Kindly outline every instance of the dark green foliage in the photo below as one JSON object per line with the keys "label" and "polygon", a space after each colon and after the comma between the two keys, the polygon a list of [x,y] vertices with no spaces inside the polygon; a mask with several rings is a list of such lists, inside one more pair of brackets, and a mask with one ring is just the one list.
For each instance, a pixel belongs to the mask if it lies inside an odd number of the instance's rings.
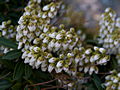
{"label": "dark green foliage", "polygon": [[41,70],[37,69],[39,70],[32,69],[32,67],[26,64],[24,64],[22,59],[20,58],[22,53],[21,52],[20,50],[17,50],[17,46],[16,42],[14,42],[8,39],[1,37],[0,40],[0,45],[2,45],[2,46],[15,49],[15,50],[10,51],[7,53],[1,56],[0,57],[0,63],[2,66],[0,69],[1,70],[0,75],[0,90],[5,90],[9,88],[10,89],[14,90],[18,90],[25,89],[25,90],[29,88],[33,89],[34,88],[38,90],[41,90],[39,89],[44,87],[42,84],[41,86],[27,87],[27,85],[32,85],[37,83],[41,83],[53,79],[50,74],[45,72],[41,72]]}
{"label": "dark green foliage", "polygon": [[102,83],[99,77],[95,74],[93,74],[93,78],[92,79],[94,83],[98,90],[104,90],[102,86]]}
{"label": "dark green foliage", "polygon": [[5,37],[0,37],[0,45],[10,48],[17,49],[17,44],[9,39],[3,38]]}
{"label": "dark green foliage", "polygon": [[31,75],[33,72],[32,73],[32,69],[29,65],[25,65],[25,78],[28,79]]}
{"label": "dark green foliage", "polygon": [[0,13],[1,11],[0,16],[0,23],[3,21],[10,20],[8,19],[12,20],[13,24],[17,24],[17,22],[19,19],[19,18],[22,14],[24,10],[24,8],[27,4],[28,0],[9,0],[9,2],[5,2],[8,0],[0,0]]}
{"label": "dark green foliage", "polygon": [[24,72],[25,67],[23,63],[17,63],[14,69],[13,78],[13,80],[17,80],[21,78],[22,78],[22,76]]}
{"label": "dark green foliage", "polygon": [[5,90],[11,86],[12,84],[7,80],[0,80],[0,90]]}
{"label": "dark green foliage", "polygon": [[5,55],[1,58],[4,59],[10,60],[17,59],[21,56],[21,51],[17,50],[13,50],[5,54]]}

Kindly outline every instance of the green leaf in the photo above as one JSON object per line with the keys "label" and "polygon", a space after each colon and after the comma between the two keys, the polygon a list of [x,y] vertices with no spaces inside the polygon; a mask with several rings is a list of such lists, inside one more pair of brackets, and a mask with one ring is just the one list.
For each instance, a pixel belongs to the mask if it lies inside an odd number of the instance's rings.
{"label": "green leaf", "polygon": [[93,83],[89,83],[87,90],[97,90],[97,89],[94,85]]}
{"label": "green leaf", "polygon": [[43,72],[39,70],[34,70],[34,74],[33,77],[37,78],[35,77],[40,78],[42,79],[40,80],[44,79],[42,80],[51,80],[52,78],[50,74],[46,72]]}
{"label": "green leaf", "polygon": [[11,86],[12,85],[9,81],[5,80],[0,80],[0,90],[5,90]]}
{"label": "green leaf", "polygon": [[21,90],[22,88],[21,89],[22,84],[21,86],[22,83],[18,83],[20,82],[16,83],[16,84],[12,86],[12,90]]}
{"label": "green leaf", "polygon": [[4,45],[3,46],[15,49],[17,49],[17,44],[10,40],[3,37],[0,37],[0,45]]}
{"label": "green leaf", "polygon": [[32,69],[29,65],[25,65],[25,78],[29,78],[30,77],[32,73]]}
{"label": "green leaf", "polygon": [[17,63],[14,70],[13,76],[13,80],[17,80],[21,78],[22,78],[22,76],[24,73],[24,67],[25,67],[23,63]]}
{"label": "green leaf", "polygon": [[[116,60],[115,55],[111,55],[111,62],[110,60],[111,65],[110,63],[111,66],[110,66],[112,70],[114,69],[118,69],[118,65],[119,67],[117,59]],[[110,68],[109,67],[109,69],[110,69]]]}
{"label": "green leaf", "polygon": [[0,64],[6,65],[5,66],[9,69],[14,69],[14,62],[13,62],[6,60],[2,59],[2,57],[0,57]]}
{"label": "green leaf", "polygon": [[29,90],[28,87],[25,87],[24,90]]}
{"label": "green leaf", "polygon": [[12,60],[15,59],[19,58],[21,56],[21,52],[18,50],[13,50],[9,52],[2,57],[2,59]]}
{"label": "green leaf", "polygon": [[102,86],[102,84],[100,78],[95,74],[93,74],[93,79],[92,79],[98,90],[104,90]]}

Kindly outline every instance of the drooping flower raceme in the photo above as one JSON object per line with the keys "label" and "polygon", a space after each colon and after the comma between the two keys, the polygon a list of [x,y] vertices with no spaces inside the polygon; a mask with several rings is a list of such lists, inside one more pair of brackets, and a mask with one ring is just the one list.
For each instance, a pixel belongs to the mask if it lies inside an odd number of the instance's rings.
{"label": "drooping flower raceme", "polygon": [[[8,39],[12,39],[11,40],[15,41],[16,33],[16,26],[11,25],[11,21],[10,20],[2,22],[2,24],[0,26],[0,37],[4,37]],[[2,53],[7,53],[8,51],[13,50],[11,48],[7,48],[3,46],[1,46],[0,49],[0,51],[4,52]]]}
{"label": "drooping flower raceme", "polygon": [[119,73],[115,70],[109,72],[112,74],[106,76],[106,78],[105,76],[106,82],[103,84],[106,86],[106,90],[120,90],[120,73]]}
{"label": "drooping flower raceme", "polygon": [[116,55],[117,60],[118,58],[118,63],[120,63],[120,41],[119,36],[120,38],[119,34],[120,36],[120,17],[116,18],[116,14],[112,9],[108,8],[104,11],[106,12],[101,15],[100,26],[100,32],[99,34],[100,38],[98,40],[100,44],[103,44],[103,47],[107,49],[107,53],[109,54],[113,54]]}
{"label": "drooping flower raceme", "polygon": [[[103,47],[107,49],[107,53],[110,54],[111,54],[115,55],[117,60],[118,60],[118,64],[120,64],[120,38],[119,40],[120,36],[120,17],[116,18],[116,14],[112,9],[108,8],[105,11],[104,15],[103,13],[101,17],[102,17],[100,23],[100,35],[99,33],[100,38],[98,40],[100,44],[103,44]],[[106,90],[120,90],[120,73],[115,70],[111,71],[110,70],[110,75],[108,75],[105,77],[106,81],[104,84],[106,86]]]}
{"label": "drooping flower raceme", "polygon": [[[51,73],[55,72],[56,73],[60,73],[64,72],[68,74],[70,76],[72,76],[72,79],[76,77],[81,77],[80,73],[89,73],[90,75],[94,73],[98,73],[99,69],[98,69],[97,65],[105,65],[110,59],[109,55],[106,55],[106,50],[103,48],[94,47],[92,48],[87,48],[87,49],[82,46],[82,42],[85,38],[79,36],[81,32],[76,33],[74,28],[66,29],[62,24],[58,26],[55,26],[51,24],[51,19],[52,19],[56,16],[58,11],[60,8],[61,2],[52,2],[42,7],[40,5],[41,2],[37,2],[36,0],[30,0],[27,6],[26,8],[25,6],[25,11],[18,21],[19,25],[17,27],[17,32],[16,39],[18,42],[18,49],[21,49],[23,53],[22,55],[22,59],[24,59],[24,63],[27,63],[34,68],[38,69],[39,68],[43,71],[47,71]],[[75,84],[69,82],[68,84],[67,82],[67,86],[71,87]]]}
{"label": "drooping flower raceme", "polygon": [[[82,70],[86,73],[89,72],[89,74],[91,74],[95,71],[97,73],[98,73],[98,69],[96,66],[96,64],[105,64],[109,59],[109,57],[107,56],[101,55],[104,54],[105,50],[101,48],[100,49],[96,47],[94,50],[90,49],[85,50],[82,46],[82,44],[80,38],[75,32],[74,28],[71,28],[68,30],[67,31],[63,25],[61,25],[58,27],[57,27],[50,25],[50,21],[51,17],[47,16],[49,15],[44,13],[53,12],[58,12],[52,8],[57,9],[58,9],[60,4],[56,3],[55,4],[51,3],[45,6],[41,9],[39,5],[40,4],[33,1],[30,1],[28,5],[25,9],[25,11],[23,15],[20,19],[18,23],[20,24],[17,28],[17,34],[16,38],[18,42],[19,41],[18,49],[21,49],[21,47],[23,52],[22,58],[25,59],[24,63],[29,63],[33,68],[37,68],[42,67],[40,68],[44,71],[49,70],[47,71],[52,72],[52,70],[55,70],[57,74],[63,71],[64,71],[70,74],[70,75],[75,74],[76,76],[77,69],[79,66],[79,71],[83,71]],[[53,15],[54,16],[57,14]],[[91,66],[86,66],[89,65]],[[94,65],[95,63],[95,67]]]}
{"label": "drooping flower raceme", "polygon": [[[39,38],[39,37],[43,31],[44,32],[47,32],[49,30],[49,26],[48,24],[50,23],[50,19],[54,17],[57,13],[57,9],[59,9],[60,5],[60,3],[53,3],[53,2],[47,5],[42,8],[40,6],[40,1],[39,4],[36,0],[36,2],[32,0],[30,0],[27,7],[25,7],[25,11],[23,15],[24,16],[21,16],[18,22],[21,25],[18,25],[17,30],[18,34],[17,32],[16,40],[20,42],[19,43],[18,49],[22,49],[20,48],[25,47],[24,49],[27,49],[29,45],[30,46],[32,43],[32,42],[35,38]],[[47,14],[51,13],[51,16]],[[43,36],[40,37],[43,37],[44,39],[44,35],[42,33]]]}

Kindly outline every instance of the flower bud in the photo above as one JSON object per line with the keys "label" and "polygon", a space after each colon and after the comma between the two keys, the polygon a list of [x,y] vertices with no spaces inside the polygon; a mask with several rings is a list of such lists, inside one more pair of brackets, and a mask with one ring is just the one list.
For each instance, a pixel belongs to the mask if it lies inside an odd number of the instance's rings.
{"label": "flower bud", "polygon": [[89,55],[90,53],[91,55],[92,51],[91,49],[87,49],[85,52],[85,54]]}

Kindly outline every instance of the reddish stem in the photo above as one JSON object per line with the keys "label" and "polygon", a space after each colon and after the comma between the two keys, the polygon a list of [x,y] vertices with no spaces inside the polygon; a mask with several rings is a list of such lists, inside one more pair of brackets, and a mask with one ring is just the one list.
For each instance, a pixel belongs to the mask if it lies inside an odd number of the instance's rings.
{"label": "reddish stem", "polygon": [[35,86],[47,84],[52,82],[58,79],[53,79],[55,80],[46,81],[48,82],[39,83],[31,85],[27,85],[30,86]]}
{"label": "reddish stem", "polygon": [[46,90],[58,88],[63,88],[59,86],[51,86],[53,87],[43,88],[40,90]]}

